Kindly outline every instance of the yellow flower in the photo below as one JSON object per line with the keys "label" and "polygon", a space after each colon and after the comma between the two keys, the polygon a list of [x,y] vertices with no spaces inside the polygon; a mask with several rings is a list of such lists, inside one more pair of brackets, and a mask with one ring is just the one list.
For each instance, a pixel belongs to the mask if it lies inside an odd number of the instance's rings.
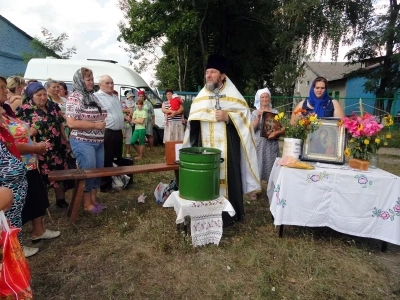
{"label": "yellow flower", "polygon": [[299,120],[299,125],[303,126],[305,123],[304,119],[300,119],[302,120]]}
{"label": "yellow flower", "polygon": [[386,133],[386,138],[389,139],[391,139],[391,134],[389,132],[387,135]]}
{"label": "yellow flower", "polygon": [[379,138],[375,138],[375,143],[378,144],[380,143],[380,139]]}
{"label": "yellow flower", "polygon": [[277,115],[273,118],[277,121],[279,120],[279,115]]}
{"label": "yellow flower", "polygon": [[337,124],[338,127],[339,125],[339,127],[343,125],[343,121],[341,120],[339,120]]}
{"label": "yellow flower", "polygon": [[369,139],[365,139],[364,142],[365,145],[368,145],[370,143]]}
{"label": "yellow flower", "polygon": [[346,148],[344,152],[345,156],[350,156],[351,153],[349,148]]}
{"label": "yellow flower", "polygon": [[311,115],[309,118],[310,121],[312,122],[316,121],[317,117],[316,115]]}
{"label": "yellow flower", "polygon": [[384,120],[384,125],[386,126],[390,126],[394,124],[392,123],[394,123],[391,115],[389,115],[383,118]]}
{"label": "yellow flower", "polygon": [[284,112],[281,112],[278,114],[279,118],[280,119],[284,117]]}

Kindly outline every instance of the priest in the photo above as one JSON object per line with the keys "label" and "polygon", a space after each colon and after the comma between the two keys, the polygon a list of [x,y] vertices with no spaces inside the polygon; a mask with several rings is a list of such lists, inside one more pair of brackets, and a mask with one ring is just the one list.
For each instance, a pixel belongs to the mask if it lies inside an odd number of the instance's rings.
{"label": "priest", "polygon": [[207,63],[205,77],[206,83],[204,87],[193,101],[191,107],[184,139],[184,147],[207,147],[216,148],[222,151],[221,155],[224,160],[220,167],[220,195],[226,197],[234,207],[236,214],[231,218],[227,212],[222,215],[224,227],[231,225],[236,221],[243,221],[245,215],[243,201],[243,194],[261,190],[253,128],[251,124],[251,113],[247,103],[235,86],[226,75],[227,67],[227,61],[225,57],[218,55],[210,55]]}

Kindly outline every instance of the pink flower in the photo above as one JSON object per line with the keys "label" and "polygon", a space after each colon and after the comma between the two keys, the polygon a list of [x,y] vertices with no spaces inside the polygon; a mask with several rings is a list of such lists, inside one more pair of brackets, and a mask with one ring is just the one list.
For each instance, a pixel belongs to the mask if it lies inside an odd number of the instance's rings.
{"label": "pink flower", "polygon": [[393,209],[395,212],[400,212],[400,204],[398,204],[394,206]]}
{"label": "pink flower", "polygon": [[384,211],[383,210],[380,214],[380,217],[385,220],[389,218],[390,216],[390,214],[388,212]]}

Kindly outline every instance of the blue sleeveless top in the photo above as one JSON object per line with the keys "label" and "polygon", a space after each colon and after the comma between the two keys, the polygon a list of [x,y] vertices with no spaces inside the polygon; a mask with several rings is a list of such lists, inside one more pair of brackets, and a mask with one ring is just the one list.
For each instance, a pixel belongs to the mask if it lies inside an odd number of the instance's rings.
{"label": "blue sleeveless top", "polygon": [[[332,99],[330,99],[327,104],[327,105],[323,107],[324,111],[324,116],[321,117],[332,117],[334,116],[334,107]],[[307,106],[308,100],[308,98],[306,98],[303,103],[302,108],[306,110],[306,113],[303,115],[307,115],[314,112],[314,109],[310,108]],[[318,116],[320,117],[322,116]]]}

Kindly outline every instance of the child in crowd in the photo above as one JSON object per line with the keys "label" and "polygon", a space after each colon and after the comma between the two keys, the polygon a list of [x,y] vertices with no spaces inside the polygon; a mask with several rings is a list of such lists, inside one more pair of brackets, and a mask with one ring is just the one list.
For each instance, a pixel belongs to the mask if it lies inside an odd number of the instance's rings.
{"label": "child in crowd", "polygon": [[124,101],[122,98],[121,103],[125,118],[123,133],[125,138],[125,157],[127,158],[131,158],[130,151],[130,147],[132,135],[132,128],[131,119],[133,112],[133,108],[135,104],[134,101],[134,94],[131,92],[129,92],[125,94],[126,98]]}
{"label": "child in crowd", "polygon": [[[169,109],[173,111],[178,111],[183,102],[181,98],[176,94],[173,94],[171,99],[169,101],[170,106]],[[171,113],[167,114],[165,114],[165,124],[169,123],[168,122],[168,118],[171,117]],[[182,113],[182,122],[184,119],[184,117]]]}
{"label": "child in crowd", "polygon": [[[134,158],[137,160],[143,158],[145,145],[145,141],[146,129],[145,125],[146,119],[146,111],[143,110],[143,103],[144,103],[142,99],[138,99],[136,103],[136,109],[133,113],[132,120],[132,124],[136,125],[135,126],[135,129],[131,139],[130,144],[134,146],[135,150],[138,152],[138,156]],[[136,141],[139,141],[139,147],[137,144],[136,146]]]}

